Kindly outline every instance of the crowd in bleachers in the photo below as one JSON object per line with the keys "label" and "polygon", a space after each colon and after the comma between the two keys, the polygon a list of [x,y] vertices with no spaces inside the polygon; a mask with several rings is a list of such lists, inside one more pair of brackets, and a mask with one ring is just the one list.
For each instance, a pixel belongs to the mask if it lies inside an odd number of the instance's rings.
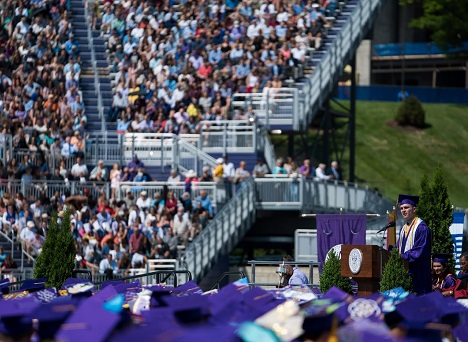
{"label": "crowd in bleachers", "polygon": [[172,1],[157,1],[154,5],[147,2],[117,1],[104,1],[100,28],[107,41],[114,87],[113,105],[109,112],[110,120],[118,120],[118,131],[122,133],[129,131],[135,132],[196,133],[200,131],[199,121],[206,120],[247,119],[242,107],[236,112],[230,110],[232,96],[236,93],[260,93],[267,89],[275,90],[282,87],[284,80],[295,76],[295,70],[304,63],[307,49],[319,48],[324,25],[329,25],[325,14],[334,13],[335,0],[313,0],[289,2],[279,0],[262,2],[229,0],[208,2],[193,1],[176,4]]}
{"label": "crowd in bleachers", "polygon": [[[14,1],[7,0],[1,3],[0,66],[0,136],[2,148],[8,147],[7,135],[11,135],[15,155],[8,155],[8,165],[1,165],[1,178],[16,179],[36,177],[36,171],[48,173],[46,160],[53,156],[58,168],[60,160],[84,154],[87,118],[83,101],[79,88],[81,68],[80,47],[74,36],[67,7],[67,2],[54,0]],[[32,154],[40,166],[32,171],[30,162]]]}
{"label": "crowd in bleachers", "polygon": [[[114,271],[135,268],[144,268],[148,259],[172,259],[180,256],[179,251],[195,238],[215,215],[216,199],[204,189],[195,187],[198,182],[213,182],[210,170],[204,170],[200,178],[192,169],[182,178],[176,170],[172,170],[163,188],[159,190],[150,189],[142,184],[151,180],[144,170],[145,165],[136,157],[121,170],[116,163],[109,173],[101,161],[86,179],[109,181],[112,190],[109,197],[103,189],[98,193],[89,190],[96,186],[84,187],[81,195],[71,195],[67,187],[63,186],[49,198],[44,191],[38,198],[27,197],[28,187],[24,187],[26,194],[18,191],[13,196],[7,190],[3,194],[3,199],[0,203],[0,214],[2,231],[22,243],[23,247],[34,258],[40,253],[47,234],[47,229],[52,212],[57,212],[62,220],[65,208],[70,208],[72,215],[72,230],[77,249],[77,267],[88,268],[94,271],[106,272],[99,266],[113,264]],[[86,165],[75,171],[76,163],[70,172],[79,178],[85,176]],[[174,186],[183,184],[183,189],[177,197]],[[130,182],[142,183],[140,187]],[[129,184],[123,188],[118,185]]]}

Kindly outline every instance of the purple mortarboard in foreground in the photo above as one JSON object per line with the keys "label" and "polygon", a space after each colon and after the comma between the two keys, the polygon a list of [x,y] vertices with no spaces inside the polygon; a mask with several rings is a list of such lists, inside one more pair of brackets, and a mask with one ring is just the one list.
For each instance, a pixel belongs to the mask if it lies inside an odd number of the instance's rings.
{"label": "purple mortarboard in foreground", "polygon": [[195,327],[178,331],[167,331],[163,333],[157,334],[153,337],[155,341],[162,341],[185,342],[201,341],[206,342],[239,342],[243,341],[234,333],[238,328],[230,325],[224,325],[214,326],[206,325],[199,327]]}
{"label": "purple mortarboard in foreground", "polygon": [[77,284],[85,284],[90,283],[90,281],[89,279],[77,278],[67,278],[62,286],[61,290],[66,290],[76,285]]}
{"label": "purple mortarboard in foreground", "polygon": [[188,297],[183,297],[167,296],[162,299],[173,312],[175,317],[179,322],[183,323],[198,322],[204,320],[208,316],[209,312],[209,308],[210,304],[208,300],[208,297],[200,295],[192,295]]}
{"label": "purple mortarboard in foreground", "polygon": [[337,309],[336,314],[340,322],[347,320],[350,316],[348,311],[348,307],[354,300],[353,296],[347,293],[336,287],[331,287],[320,299],[329,299],[329,300],[342,303],[342,305]]}
{"label": "purple mortarboard in foreground", "polygon": [[340,341],[354,341],[377,342],[396,342],[395,338],[391,334],[390,330],[385,323],[377,323],[367,319],[363,319],[358,321],[355,321],[339,328],[338,332],[338,336]]}
{"label": "purple mortarboard in foreground", "polygon": [[414,206],[412,207],[416,207],[419,201],[419,197],[410,195],[400,194],[398,198],[398,203],[400,203],[400,205],[404,204],[408,204]]}
{"label": "purple mortarboard in foreground", "polygon": [[23,317],[22,322],[27,326],[31,326],[32,319],[37,319],[39,323],[39,328],[38,332],[41,339],[53,339],[61,325],[68,317],[71,314],[76,310],[79,301],[69,296],[65,297],[59,297],[49,303],[39,305],[35,311],[30,314]]}
{"label": "purple mortarboard in foreground", "polygon": [[102,304],[107,301],[113,298],[118,294],[116,290],[112,287],[109,286],[103,289],[102,289],[96,293],[91,297],[87,300],[97,303]]}
{"label": "purple mortarboard in foreground", "polygon": [[138,291],[141,291],[141,285],[138,279],[136,281],[129,283],[118,283],[116,282],[114,286],[113,282],[110,282],[114,287],[118,294],[119,293],[124,293],[131,289],[138,289]]}
{"label": "purple mortarboard in foreground", "polygon": [[245,308],[246,314],[245,316],[247,320],[254,320],[270,311],[279,305],[285,302],[285,299],[281,299],[277,298],[274,294],[259,287],[254,287],[249,291],[242,294],[244,304]]}
{"label": "purple mortarboard in foreground", "polygon": [[24,281],[20,288],[17,292],[29,291],[30,293],[41,290],[45,288],[45,284],[47,281],[46,277],[41,279],[29,279]]}
{"label": "purple mortarboard in foreground", "polygon": [[3,294],[8,294],[9,292],[10,281],[7,277],[7,279],[1,279],[0,282],[0,293]]}
{"label": "purple mortarboard in foreground", "polygon": [[119,280],[107,280],[102,282],[101,287],[102,288],[106,288],[104,287],[110,286],[117,287],[119,285],[126,284],[124,280],[117,279]]}
{"label": "purple mortarboard in foreground", "polygon": [[463,341],[464,338],[468,337],[468,322],[464,322],[464,323],[459,325],[453,329],[453,335],[461,341]]}
{"label": "purple mortarboard in foreground", "polygon": [[181,285],[173,289],[172,293],[177,296],[181,296],[193,294],[202,294],[203,290],[193,281],[190,281],[186,283]]}
{"label": "purple mortarboard in foreground", "polygon": [[0,300],[0,319],[2,320],[6,318],[15,317],[20,317],[30,313],[34,311],[41,303],[32,296],[26,298],[7,300]]}
{"label": "purple mortarboard in foreground", "polygon": [[402,317],[404,321],[418,323],[422,323],[435,322],[438,317],[439,306],[439,302],[442,296],[441,292],[432,292],[404,302],[400,303],[396,305],[396,310]]}
{"label": "purple mortarboard in foreground", "polygon": [[25,329],[31,328],[31,322],[25,325],[22,322],[21,318],[35,311],[40,304],[41,303],[32,296],[28,297],[22,298],[20,299],[0,300],[0,333],[12,336],[24,333]]}
{"label": "purple mortarboard in foreground", "polygon": [[120,321],[121,317],[117,314],[103,309],[97,302],[92,300],[93,296],[83,301],[73,315],[71,315],[61,327],[56,336],[56,340],[69,342],[78,341],[76,342],[89,341],[98,342],[105,341],[115,327]]}

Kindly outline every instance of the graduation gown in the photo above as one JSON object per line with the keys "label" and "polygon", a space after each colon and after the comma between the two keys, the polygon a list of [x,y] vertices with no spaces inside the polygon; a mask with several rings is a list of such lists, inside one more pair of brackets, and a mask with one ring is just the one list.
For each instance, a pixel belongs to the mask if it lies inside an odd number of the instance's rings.
{"label": "graduation gown", "polygon": [[468,298],[468,273],[464,273],[460,272],[457,277],[457,278],[454,290],[454,297],[455,299],[459,299]]}
{"label": "graduation gown", "polygon": [[[413,285],[413,291],[419,295],[432,292],[431,248],[431,233],[429,228],[424,221],[418,219],[418,225],[412,229],[415,229],[414,234],[409,233],[407,236],[404,235],[404,226],[400,231],[398,247],[399,245],[401,257],[409,263],[409,272],[412,277]],[[411,248],[408,248],[406,240],[410,238],[413,239]]]}

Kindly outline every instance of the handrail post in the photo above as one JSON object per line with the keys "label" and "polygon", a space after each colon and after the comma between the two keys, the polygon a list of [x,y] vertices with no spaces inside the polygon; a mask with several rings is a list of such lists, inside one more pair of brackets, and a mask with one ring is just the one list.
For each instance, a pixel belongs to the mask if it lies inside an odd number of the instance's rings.
{"label": "handrail post", "polygon": [[[164,172],[164,138],[163,136],[161,140],[160,138],[161,144],[161,172],[165,173]],[[173,143],[174,145],[174,141],[178,141],[173,137],[172,139],[174,139]]]}

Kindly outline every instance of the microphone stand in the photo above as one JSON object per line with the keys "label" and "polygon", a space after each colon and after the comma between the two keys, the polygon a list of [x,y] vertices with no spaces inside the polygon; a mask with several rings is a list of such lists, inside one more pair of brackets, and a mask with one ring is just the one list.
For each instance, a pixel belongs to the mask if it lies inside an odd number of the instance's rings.
{"label": "microphone stand", "polygon": [[380,265],[379,264],[380,274],[380,280],[381,280],[383,273],[383,254],[384,246],[383,246],[386,239],[385,234],[385,232],[388,230],[384,230],[382,236],[380,240],[381,241],[379,247]]}

